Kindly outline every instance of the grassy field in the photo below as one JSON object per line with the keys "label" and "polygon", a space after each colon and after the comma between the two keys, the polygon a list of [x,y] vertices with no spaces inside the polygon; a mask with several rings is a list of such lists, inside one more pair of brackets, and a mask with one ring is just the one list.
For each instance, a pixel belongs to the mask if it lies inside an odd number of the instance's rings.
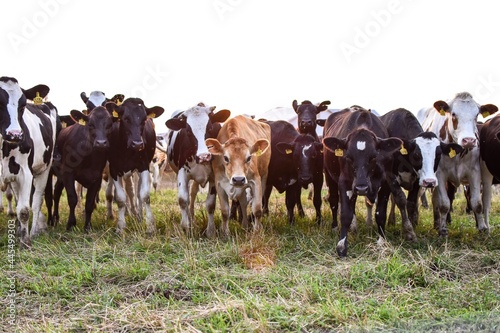
{"label": "grassy field", "polygon": [[[296,225],[287,225],[284,195],[273,194],[269,217],[264,218],[265,231],[260,235],[247,235],[234,221],[231,225],[232,238],[226,241],[204,239],[200,234],[207,222],[200,196],[194,237],[186,238],[178,228],[180,217],[175,190],[165,189],[151,195],[159,234],[150,238],[144,237],[144,227],[132,219],[128,219],[128,230],[122,237],[114,233],[114,221],[105,221],[105,206],[100,203],[93,217],[93,231],[87,234],[80,230],[66,232],[67,203],[63,200],[62,223],[34,240],[32,250],[16,251],[13,271],[9,269],[8,255],[7,216],[1,213],[0,238],[1,263],[3,268],[1,291],[2,299],[0,332],[326,332],[500,332],[500,206],[497,199],[492,205],[491,235],[479,235],[472,216],[464,214],[464,197],[459,194],[448,239],[440,239],[432,226],[432,212],[423,209],[417,230],[418,242],[410,244],[402,241],[400,224],[388,228],[388,243],[378,247],[376,230],[363,224],[365,211],[360,199],[358,206],[359,232],[350,235],[350,246],[347,259],[339,259],[334,249],[339,237],[330,230],[329,222],[320,227],[313,223],[314,210],[304,194],[307,218],[298,218]],[[11,311],[10,301],[14,302],[16,326],[9,322]],[[326,221],[330,221],[330,210],[324,204],[323,214]],[[79,210],[78,226],[83,229],[83,213]],[[11,282],[15,283],[15,293],[10,292]]]}

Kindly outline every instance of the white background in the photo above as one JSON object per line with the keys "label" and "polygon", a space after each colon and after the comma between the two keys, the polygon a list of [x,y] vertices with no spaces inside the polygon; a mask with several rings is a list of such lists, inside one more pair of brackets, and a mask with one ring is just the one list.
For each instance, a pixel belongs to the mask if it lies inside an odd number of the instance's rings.
{"label": "white background", "polygon": [[136,1],[68,0],[1,1],[0,76],[14,76],[25,89],[44,82],[51,88],[50,99],[58,108],[60,114],[68,114],[71,109],[83,109],[84,105],[79,96],[82,91],[102,90],[109,97],[117,93],[143,98],[147,106],[159,105],[165,108],[165,114],[155,121],[158,133],[164,131],[164,123],[175,110],[188,108],[202,101],[209,105],[230,109],[234,113],[260,114],[276,106],[291,106],[292,101],[308,99],[315,103],[331,99],[331,108],[342,108],[355,104],[374,109],[382,114],[397,107],[404,107],[415,113],[422,107],[429,106],[438,99],[451,99],[457,92],[470,91],[479,103],[492,103],[500,105],[500,46],[497,5],[492,1],[373,0],[369,1],[299,0],[146,0]]}

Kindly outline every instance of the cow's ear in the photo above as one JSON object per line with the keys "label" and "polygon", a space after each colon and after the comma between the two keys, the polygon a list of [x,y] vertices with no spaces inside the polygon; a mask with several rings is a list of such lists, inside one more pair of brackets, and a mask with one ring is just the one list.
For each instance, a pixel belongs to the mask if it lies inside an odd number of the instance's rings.
{"label": "cow's ear", "polygon": [[80,111],[76,110],[71,110],[70,113],[71,118],[77,123],[83,126],[84,126],[87,124],[88,120],[88,116],[84,114]]}
{"label": "cow's ear", "polygon": [[450,109],[450,108],[448,104],[444,101],[441,100],[437,101],[436,101],[433,106],[443,117],[447,111],[448,113]]}
{"label": "cow's ear", "polygon": [[323,139],[323,145],[329,150],[335,154],[335,156],[340,157],[344,156],[344,152],[347,146],[346,142],[345,140],[333,137],[328,137]]}
{"label": "cow's ear", "polygon": [[276,147],[278,151],[279,152],[284,155],[291,156],[293,152],[294,147],[293,144],[286,142],[280,142],[278,143],[277,143]]}
{"label": "cow's ear", "polygon": [[326,121],[326,119],[317,119],[316,122],[316,124],[322,127],[325,125]]}
{"label": "cow's ear", "polygon": [[107,102],[105,106],[108,111],[112,115],[113,119],[114,120],[119,119],[121,116],[122,112],[121,107],[117,105],[113,102]]}
{"label": "cow's ear", "polygon": [[124,100],[124,95],[122,94],[116,94],[109,100],[113,102],[118,106],[122,104]]}
{"label": "cow's ear", "polygon": [[170,130],[178,131],[186,127],[187,122],[185,117],[180,117],[178,118],[172,118],[166,121],[165,124]]}
{"label": "cow's ear", "polygon": [[75,123],[73,119],[70,115],[58,115],[59,119],[62,128],[65,128],[74,124]]}
{"label": "cow's ear", "polygon": [[164,110],[163,108],[158,106],[155,106],[151,108],[144,108],[146,109],[147,117],[150,118],[156,118],[163,114]]}
{"label": "cow's ear", "polygon": [[315,150],[321,154],[323,153],[323,148],[324,148],[323,144],[319,142],[315,142],[314,144]]}
{"label": "cow's ear", "polygon": [[85,92],[82,92],[80,95],[81,98],[84,103],[86,104],[88,100],[88,98]]}
{"label": "cow's ear", "polygon": [[413,151],[414,147],[414,140],[402,140],[403,142],[399,151],[400,154],[403,155],[409,155],[410,152]]}
{"label": "cow's ear", "polygon": [[497,112],[498,111],[498,107],[496,105],[492,104],[487,104],[485,105],[481,105],[480,110],[480,112],[483,117],[487,117]]}
{"label": "cow's ear", "polygon": [[231,113],[230,110],[224,109],[217,112],[218,113],[214,113],[210,116],[210,120],[213,122],[223,123],[224,122],[229,118]]}
{"label": "cow's ear", "polygon": [[442,154],[447,156],[451,158],[453,158],[457,155],[462,153],[464,149],[463,147],[458,144],[454,143],[447,144],[442,142],[440,144]]}
{"label": "cow's ear", "polygon": [[391,138],[384,139],[378,138],[378,150],[391,154],[395,153],[395,152],[400,150],[403,144],[402,140],[398,138],[393,137]]}
{"label": "cow's ear", "polygon": [[211,154],[216,155],[222,155],[224,152],[224,150],[221,143],[216,139],[212,138],[210,138],[205,140],[205,143],[208,148],[208,150]]}
{"label": "cow's ear", "polygon": [[42,84],[40,84],[26,90],[22,89],[24,94],[25,95],[27,99],[35,101],[35,97],[45,98],[48,94],[50,90],[51,89],[47,86]]}
{"label": "cow's ear", "polygon": [[292,105],[295,112],[298,113],[298,105],[297,100],[293,100]]}
{"label": "cow's ear", "polygon": [[251,155],[256,154],[254,155],[259,156],[266,152],[269,146],[270,145],[268,140],[266,139],[259,139],[254,143],[250,149],[250,153]]}
{"label": "cow's ear", "polygon": [[319,113],[319,112],[327,110],[328,106],[329,104],[330,106],[330,101],[326,100],[328,101],[324,101],[320,103],[317,107],[317,113]]}

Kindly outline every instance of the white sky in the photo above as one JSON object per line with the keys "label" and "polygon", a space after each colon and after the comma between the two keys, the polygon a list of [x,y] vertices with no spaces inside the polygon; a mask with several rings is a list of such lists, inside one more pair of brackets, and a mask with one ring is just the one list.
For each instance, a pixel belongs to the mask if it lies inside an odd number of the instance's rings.
{"label": "white sky", "polygon": [[478,102],[500,104],[500,48],[498,44],[498,14],[496,1],[375,0],[365,1],[310,0],[159,0],[124,1],[82,0],[24,0],[20,1],[2,1],[0,27],[1,76],[15,76],[25,89],[44,82],[51,88],[49,98],[58,108],[60,114],[68,114],[71,109],[83,109],[84,105],[79,96],[82,91],[102,90],[110,97],[117,93],[143,98],[147,106],[163,106],[166,113],[155,121],[158,133],[164,131],[164,124],[174,110],[189,108],[201,101],[237,113],[259,114],[278,106],[291,106],[292,101],[308,99],[316,103],[329,99],[333,108],[341,108],[356,104],[383,113],[402,106],[413,112],[440,99],[449,99],[457,92],[470,91]]}

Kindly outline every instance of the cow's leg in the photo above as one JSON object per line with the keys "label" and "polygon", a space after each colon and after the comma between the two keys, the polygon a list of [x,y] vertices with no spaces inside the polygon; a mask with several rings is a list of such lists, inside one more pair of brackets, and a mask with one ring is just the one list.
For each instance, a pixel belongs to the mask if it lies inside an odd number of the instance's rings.
{"label": "cow's leg", "polygon": [[180,168],[177,176],[178,190],[178,202],[180,207],[181,213],[181,226],[185,232],[190,233],[191,231],[191,217],[189,211],[189,179],[187,173],[184,168]]}
{"label": "cow's leg", "polygon": [[336,250],[340,257],[345,257],[347,254],[348,245],[347,238],[349,229],[353,219],[356,199],[357,197],[349,187],[340,185],[340,198],[341,202],[340,217],[341,224],[339,242],[337,243]]}
{"label": "cow's leg", "polygon": [[482,182],[483,186],[482,187],[482,200],[485,224],[487,229],[486,231],[489,231],[489,215],[491,207],[492,191],[493,175],[489,171],[486,166],[484,162],[481,162],[481,168]]}
{"label": "cow's leg", "polygon": [[54,225],[53,216],[53,183],[52,185],[53,177],[53,172],[49,170],[49,176],[48,176],[46,185],[44,190],[44,194],[47,211],[47,217],[49,227]]}
{"label": "cow's leg", "polygon": [[[313,198],[313,203],[315,208],[316,216],[316,223],[317,225],[321,225],[322,221],[321,206],[322,202],[321,192],[323,184],[323,176],[321,173],[321,177],[318,177],[318,179],[314,181],[313,186],[314,195]],[[300,187],[299,189],[299,203],[300,201]]]}
{"label": "cow's leg", "polygon": [[129,204],[128,206],[130,209],[131,215],[135,218],[139,219],[140,221],[140,216],[143,213],[139,214],[136,204],[136,198],[134,185],[133,178],[133,174],[135,174],[131,172],[124,175],[123,178],[124,187],[127,195],[127,199]]}
{"label": "cow's leg", "polygon": [[[261,221],[262,215],[262,200],[258,200],[262,197],[262,182],[264,185],[266,180],[263,176],[262,178],[256,176],[253,183],[252,190],[252,198],[253,196],[252,205],[252,211],[254,218],[254,225],[253,229],[255,233],[262,230],[262,225]],[[242,207],[246,207],[246,205],[242,205]]]}
{"label": "cow's leg", "polygon": [[[301,187],[300,187],[297,182],[296,198],[296,202],[298,211],[298,215],[301,217],[305,217],[305,213],[301,202]],[[309,193],[311,193],[310,191]],[[321,201],[321,199],[319,200]],[[319,203],[321,204],[321,202]]]}
{"label": "cow's leg", "polygon": [[449,224],[451,224],[451,213],[453,210],[453,202],[455,198],[456,190],[457,192],[457,187],[453,184],[451,182],[447,182],[447,195],[449,199],[450,205],[450,207],[446,217],[446,222]]}
{"label": "cow's leg", "polygon": [[328,188],[328,200],[332,214],[332,229],[336,229],[338,226],[338,215],[339,197],[338,184],[329,176],[327,172],[325,172],[325,178]]}
{"label": "cow's leg", "polygon": [[389,200],[390,195],[391,197],[391,188],[385,181],[381,186],[378,192],[376,209],[375,218],[377,226],[377,229],[379,236],[377,243],[382,244],[385,240],[385,227],[387,215],[387,207]]}
{"label": "cow's leg", "polygon": [[64,184],[62,180],[58,177],[54,187],[53,197],[54,201],[53,224],[52,225],[54,226],[58,224],[60,219],[59,212],[59,208],[60,198],[62,194],[62,190],[64,189]]}
{"label": "cow's leg", "polygon": [[418,223],[419,216],[418,207],[418,203],[420,187],[418,183],[418,181],[415,181],[412,188],[408,193],[407,202],[407,207],[408,215],[409,219],[413,226],[414,228]]}
{"label": "cow's leg", "polygon": [[[394,176],[390,176],[388,180],[388,184],[391,192],[394,198],[396,204],[400,212],[402,220],[402,227],[403,237],[408,241],[416,241],[416,235],[414,231],[413,226],[408,217],[407,210],[407,200],[405,194],[399,184],[397,180]],[[377,205],[381,204],[377,202]],[[384,217],[386,214],[385,210]],[[387,203],[384,204],[387,206]],[[378,213],[378,207],[377,210]]]}
{"label": "cow's leg", "polygon": [[[450,211],[450,201],[445,184],[447,184],[445,180],[441,184],[441,179],[438,179],[438,188],[434,189],[432,197],[432,201],[434,214],[434,227],[438,230],[439,236],[444,237],[448,236],[447,220],[447,216]],[[445,186],[440,186],[442,184]]]}
{"label": "cow's leg", "polygon": [[72,230],[76,226],[76,222],[75,209],[77,205],[79,200],[78,195],[78,191],[75,187],[75,181],[73,177],[65,176],[64,183],[66,189],[67,197],[69,208],[69,215],[67,223],[67,231]]}
{"label": "cow's leg", "polygon": [[117,230],[116,228],[117,233],[121,234],[124,230],[126,226],[125,216],[127,196],[123,185],[121,177],[117,177],[116,179],[112,179],[115,189],[115,200],[117,204],[118,208],[117,217]]}
{"label": "cow's leg", "polygon": [[285,204],[286,204],[288,220],[289,224],[293,224],[295,223],[294,212],[294,208],[296,203],[297,197],[297,192],[301,189],[296,186],[297,183],[289,187],[285,192]]}
{"label": "cow's leg", "polygon": [[107,212],[106,217],[108,219],[114,219],[112,206],[113,202],[113,195],[114,187],[113,189],[114,184],[113,180],[109,177],[108,180],[105,193],[106,199],[106,208]]}
{"label": "cow's leg", "polygon": [[30,185],[32,181],[32,176],[28,175],[24,176],[24,172],[21,172],[18,176],[18,180],[9,184],[12,190],[14,195],[17,199],[16,206],[16,212],[17,218],[19,222],[20,248],[29,248],[31,245],[31,240],[28,227],[29,227],[30,208],[29,203],[30,196],[31,186],[25,186],[21,188],[20,184],[26,184],[28,181]]}
{"label": "cow's leg", "polygon": [[429,206],[426,194],[426,190],[425,188],[421,188],[419,191],[419,196],[421,203],[421,207],[423,207],[425,209],[429,209]]}
{"label": "cow's leg", "polygon": [[[263,197],[263,214],[267,215],[269,212],[269,201],[273,186],[270,184],[266,184],[265,187]],[[231,212],[232,214],[232,209]]]}
{"label": "cow's leg", "polygon": [[[476,220],[476,224],[478,231],[483,232],[489,232],[489,226],[486,224],[483,212],[483,206],[481,196],[481,172],[472,173],[472,174],[469,178],[470,200],[471,209],[474,213]],[[487,193],[488,197],[492,195]],[[492,190],[490,188],[487,192]]]}
{"label": "cow's leg", "polygon": [[102,180],[99,180],[90,185],[87,189],[85,205],[85,221],[84,230],[88,232],[92,229],[91,220],[92,214],[95,207],[95,198],[99,192],[100,186]]}
{"label": "cow's leg", "polygon": [[395,209],[396,205],[395,204],[394,198],[391,194],[390,197],[390,207],[389,214],[387,222],[388,225],[390,225],[394,226],[395,224]]}
{"label": "cow's leg", "polygon": [[194,210],[196,202],[196,198],[199,191],[199,184],[195,181],[194,180],[191,184],[190,191],[189,210],[190,221],[194,220]]}
{"label": "cow's leg", "polygon": [[152,235],[156,233],[156,227],[154,217],[151,209],[150,200],[150,177],[149,170],[143,170],[139,175],[139,184],[138,188],[139,200],[144,206],[146,215],[146,235]]}
{"label": "cow's leg", "polygon": [[[221,209],[222,222],[220,227],[221,233],[223,237],[229,237],[230,233],[229,232],[229,218],[230,208],[228,195],[222,187],[223,186],[219,186],[218,188],[217,186],[217,192]],[[209,233],[209,230],[207,230],[207,237],[212,237],[216,235]]]}
{"label": "cow's leg", "polygon": [[6,196],[8,208],[7,212],[8,216],[16,216],[16,212],[13,207],[14,194],[12,189],[11,186],[8,186],[5,192],[6,194]]}
{"label": "cow's leg", "polygon": [[33,184],[34,190],[32,198],[32,204],[33,220],[30,234],[31,238],[35,236],[47,229],[47,224],[45,218],[41,212],[41,208],[43,201],[44,197],[45,189],[50,171],[50,166],[48,166],[48,169],[43,172],[33,179]]}
{"label": "cow's leg", "polygon": [[216,200],[217,194],[214,181],[210,179],[208,186],[209,186],[208,191],[206,202],[206,208],[208,213],[207,232],[206,230],[207,236],[210,235],[209,237],[213,237],[215,234],[216,230],[214,220],[214,214],[216,206]]}

